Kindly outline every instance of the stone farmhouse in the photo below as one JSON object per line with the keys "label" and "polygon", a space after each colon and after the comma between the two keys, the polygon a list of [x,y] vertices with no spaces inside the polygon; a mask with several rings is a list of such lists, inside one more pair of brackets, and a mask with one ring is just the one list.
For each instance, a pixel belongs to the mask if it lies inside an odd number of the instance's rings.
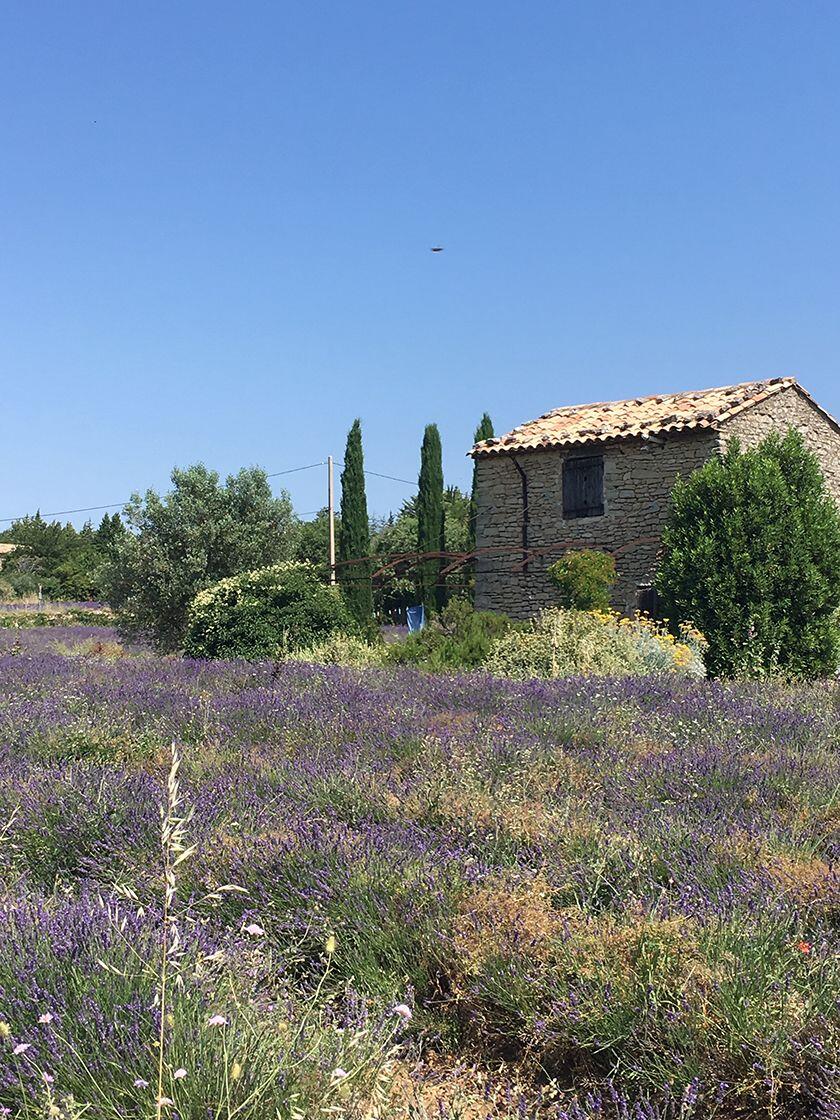
{"label": "stone farmhouse", "polygon": [[476,463],[476,607],[500,611],[522,619],[557,601],[545,569],[568,549],[595,548],[614,554],[618,575],[614,593],[615,606],[627,612],[656,608],[652,584],[671,490],[678,476],[687,476],[737,436],[743,446],[753,445],[773,431],[799,430],[820,461],[829,488],[840,503],[840,425],[792,378],[786,377],[710,389],[558,408],[501,436],[476,444],[470,452]]}

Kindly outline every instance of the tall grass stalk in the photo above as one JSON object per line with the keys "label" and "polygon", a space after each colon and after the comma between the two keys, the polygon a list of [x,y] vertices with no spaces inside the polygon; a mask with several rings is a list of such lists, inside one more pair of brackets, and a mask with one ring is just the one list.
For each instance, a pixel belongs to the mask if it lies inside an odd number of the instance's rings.
{"label": "tall grass stalk", "polygon": [[195,847],[187,844],[187,828],[193,816],[192,807],[182,812],[183,801],[179,781],[180,755],[177,745],[173,740],[171,751],[171,764],[167,779],[165,804],[161,808],[161,836],[163,883],[163,904],[158,995],[160,1022],[159,1026],[156,1115],[159,1120],[166,1100],[163,1091],[163,1085],[166,1050],[166,1018],[168,1010],[167,998],[174,964],[180,951],[180,938],[174,910],[177,888],[176,868],[193,854]]}

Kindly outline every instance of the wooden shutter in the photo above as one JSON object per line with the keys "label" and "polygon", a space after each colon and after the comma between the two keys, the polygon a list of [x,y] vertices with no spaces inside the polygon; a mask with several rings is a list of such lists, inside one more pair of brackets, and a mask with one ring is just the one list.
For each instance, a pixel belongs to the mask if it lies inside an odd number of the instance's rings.
{"label": "wooden shutter", "polygon": [[603,481],[603,456],[591,456],[567,459],[563,468],[563,517],[568,518],[575,518],[604,515]]}

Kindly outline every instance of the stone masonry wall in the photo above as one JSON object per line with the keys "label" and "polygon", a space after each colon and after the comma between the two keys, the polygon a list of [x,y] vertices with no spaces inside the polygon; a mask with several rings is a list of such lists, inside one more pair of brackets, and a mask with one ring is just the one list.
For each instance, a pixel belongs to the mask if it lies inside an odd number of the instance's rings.
{"label": "stone masonry wall", "polygon": [[[615,606],[629,612],[635,609],[637,588],[653,576],[663,522],[667,512],[670,493],[678,474],[687,476],[718,450],[718,434],[707,431],[675,434],[665,439],[662,446],[636,439],[577,448],[574,452],[557,449],[477,459],[476,580],[476,606],[481,609],[501,611],[522,619],[556,602],[556,593],[545,572],[565,550],[592,547],[615,554],[618,572],[614,596]],[[605,511],[604,516],[564,520],[562,514],[562,463],[566,457],[603,453]],[[528,480],[529,512],[528,540],[531,553],[526,571],[522,563],[522,481],[512,459],[517,459]]]}
{"label": "stone masonry wall", "polygon": [[748,409],[724,424],[722,434],[723,442],[734,436],[738,437],[744,447],[754,446],[774,430],[784,433],[791,427],[801,432],[806,444],[818,457],[828,486],[836,501],[840,504],[840,432],[809,399],[791,387]]}
{"label": "stone masonry wall", "polygon": [[[480,551],[476,563],[476,607],[526,618],[557,601],[545,569],[567,549],[598,548],[615,554],[618,572],[614,596],[614,606],[631,613],[635,608],[637,588],[652,579],[671,490],[678,475],[686,476],[720,450],[728,438],[738,436],[746,447],[756,444],[774,429],[783,433],[791,426],[802,432],[809,447],[817,454],[830,489],[840,503],[840,433],[805,396],[792,387],[726,421],[721,432],[695,431],[665,436],[662,447],[638,439],[582,446],[572,451],[563,448],[477,459],[477,499],[476,546]],[[605,510],[604,516],[566,520],[562,516],[562,464],[565,457],[603,453]],[[530,562],[523,568],[522,536],[523,484],[512,459],[516,458],[528,478]]]}

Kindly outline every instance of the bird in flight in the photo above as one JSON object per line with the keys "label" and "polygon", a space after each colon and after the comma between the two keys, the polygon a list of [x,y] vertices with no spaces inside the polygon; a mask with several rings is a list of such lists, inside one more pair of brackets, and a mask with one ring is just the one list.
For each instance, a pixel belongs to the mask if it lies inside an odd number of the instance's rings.
{"label": "bird in flight", "polygon": [[444,251],[444,247],[442,246],[435,246],[431,248],[431,252],[436,253],[438,253]]}

